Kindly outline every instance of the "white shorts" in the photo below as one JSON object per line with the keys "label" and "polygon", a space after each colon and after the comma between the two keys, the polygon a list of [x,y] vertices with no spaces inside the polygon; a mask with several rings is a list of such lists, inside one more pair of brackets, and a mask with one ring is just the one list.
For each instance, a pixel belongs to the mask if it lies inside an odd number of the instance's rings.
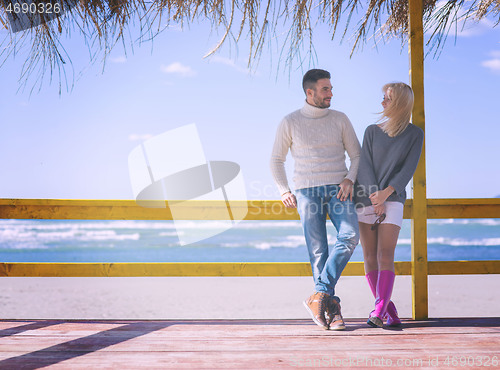
{"label": "white shorts", "polygon": [[[383,224],[392,224],[396,225],[400,227],[402,226],[404,205],[402,203],[394,201],[384,202],[386,208],[385,212],[386,216],[384,221],[380,222]],[[358,217],[358,221],[364,223],[370,224],[374,224],[378,217],[375,213],[373,206],[365,206],[356,209]]]}

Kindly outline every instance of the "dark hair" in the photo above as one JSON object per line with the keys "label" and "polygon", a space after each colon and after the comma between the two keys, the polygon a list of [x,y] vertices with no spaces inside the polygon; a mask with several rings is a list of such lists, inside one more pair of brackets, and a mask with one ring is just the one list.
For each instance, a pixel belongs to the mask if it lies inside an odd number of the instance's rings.
{"label": "dark hair", "polygon": [[312,69],[308,71],[304,75],[303,79],[302,84],[304,92],[306,93],[307,89],[314,89],[315,84],[316,84],[319,79],[323,79],[325,78],[330,79],[331,77],[330,73],[328,71],[320,69]]}

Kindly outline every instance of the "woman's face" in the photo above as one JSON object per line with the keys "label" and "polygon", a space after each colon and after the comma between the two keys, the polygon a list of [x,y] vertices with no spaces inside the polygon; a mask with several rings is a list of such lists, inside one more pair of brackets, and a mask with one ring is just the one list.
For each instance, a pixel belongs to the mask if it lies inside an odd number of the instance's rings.
{"label": "woman's face", "polygon": [[381,103],[385,111],[388,105],[389,106],[392,101],[391,96],[391,92],[389,89],[385,91],[384,96],[382,103]]}

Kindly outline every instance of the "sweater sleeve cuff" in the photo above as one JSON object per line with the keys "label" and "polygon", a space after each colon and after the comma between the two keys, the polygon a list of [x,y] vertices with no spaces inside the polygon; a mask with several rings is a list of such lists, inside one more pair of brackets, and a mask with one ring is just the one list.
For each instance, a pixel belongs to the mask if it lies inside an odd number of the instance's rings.
{"label": "sweater sleeve cuff", "polygon": [[389,183],[389,186],[391,186],[395,189],[395,193],[398,195],[402,193],[405,188],[405,187],[402,188],[401,186],[395,183]]}
{"label": "sweater sleeve cuff", "polygon": [[344,178],[349,180],[354,184],[356,181],[356,176],[351,174],[349,174]]}
{"label": "sweater sleeve cuff", "polygon": [[284,194],[288,192],[291,192],[290,188],[287,186],[278,186],[279,194],[280,192],[280,197]]}

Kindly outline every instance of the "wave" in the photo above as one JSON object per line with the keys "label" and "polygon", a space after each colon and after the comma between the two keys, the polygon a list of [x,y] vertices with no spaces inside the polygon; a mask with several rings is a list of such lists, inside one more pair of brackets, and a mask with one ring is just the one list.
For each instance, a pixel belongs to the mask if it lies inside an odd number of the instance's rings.
{"label": "wave", "polygon": [[[116,229],[159,230],[176,228],[174,221],[137,221],[133,220],[121,221],[108,220],[104,221],[91,221],[93,222],[75,220],[70,222],[66,221],[44,220],[0,220],[0,229],[13,227],[37,230],[85,229]],[[289,228],[296,228],[301,229],[300,221],[293,221],[242,221],[238,222],[233,225],[233,229],[258,229]],[[227,221],[182,221],[182,228],[205,229],[217,229],[226,228]]]}
{"label": "wave", "polygon": [[173,231],[175,232],[163,232],[159,233],[159,236],[163,237],[167,236],[170,237],[174,237],[179,236],[185,234],[181,232],[177,232]]}
{"label": "wave", "polygon": [[[104,221],[56,220],[0,220],[0,249],[20,249],[43,248],[61,243],[70,244],[76,247],[89,245],[102,246],[107,242],[111,245],[123,242],[148,241],[148,245],[174,245],[177,241],[177,236],[199,229],[219,229],[227,223],[219,221],[186,221],[182,223],[182,227],[177,230],[174,221],[160,221],[108,220]],[[237,234],[227,234],[221,239],[212,241],[218,246],[232,248],[242,247],[263,250],[274,248],[294,248],[305,247],[305,242],[300,221],[242,221],[234,225],[231,232]],[[432,234],[439,236],[428,238],[428,245],[469,246],[500,246],[500,237],[497,232],[492,235],[491,228],[488,232],[489,238],[478,238],[482,233],[476,229],[467,230],[467,237],[441,237],[438,231]],[[429,220],[430,223],[437,225],[474,225],[495,226],[496,230],[500,224],[500,219],[449,219],[447,220]],[[412,245],[407,233],[397,241],[399,245]],[[336,241],[334,230],[328,232],[330,246]],[[446,234],[450,234],[449,228],[445,226]]]}
{"label": "wave", "polygon": [[20,229],[5,229],[0,231],[0,243],[6,243],[10,245],[13,243],[26,245],[37,244],[41,244],[53,242],[72,241],[113,241],[136,240],[140,240],[140,234],[138,233],[119,234],[112,230],[92,230],[88,231],[76,229],[66,230],[68,231],[44,232],[28,231]]}
{"label": "wave", "polygon": [[[69,220],[0,220],[0,230],[14,228],[26,231],[57,231],[80,230],[133,230],[137,232],[151,230],[151,231],[162,230],[166,232],[167,237],[171,235],[167,233],[175,233],[176,227],[174,221],[121,220],[89,221]],[[287,229],[301,231],[302,227],[299,220],[294,220],[284,221],[241,221],[234,224],[232,229],[236,230],[266,230],[279,229],[283,230]],[[427,222],[431,225],[475,225],[489,227],[496,227],[500,226],[500,219],[434,219]],[[189,230],[190,229],[226,229],[227,222],[223,221],[196,221],[182,221],[182,226],[178,225],[179,229]],[[329,223],[326,224],[331,227]]]}
{"label": "wave", "polygon": [[288,236],[282,239],[284,240],[270,242],[264,241],[252,242],[230,243],[222,243],[221,246],[224,247],[236,248],[241,247],[250,247],[261,250],[267,250],[274,247],[295,248],[299,247],[305,244],[304,238],[300,236]]}
{"label": "wave", "polygon": [[[236,248],[239,247],[250,247],[261,250],[267,250],[273,248],[297,248],[306,246],[304,237],[301,235],[291,235],[276,241],[263,241],[251,242],[229,243],[222,243],[221,246],[224,247]],[[329,245],[333,245],[337,238],[328,236],[328,241]]]}
{"label": "wave", "polygon": [[495,226],[500,226],[500,219],[432,219],[427,221],[429,224],[440,225],[472,225]]}
{"label": "wave", "polygon": [[[427,238],[427,244],[441,245],[460,246],[500,246],[500,238],[493,238],[471,239],[458,238],[438,237]],[[398,245],[411,245],[411,239],[406,238],[398,239]]]}
{"label": "wave", "polygon": [[[251,230],[274,229],[286,229],[291,228],[299,230],[302,230],[302,225],[301,227],[300,221],[239,221],[234,223],[231,229],[238,230]],[[181,221],[179,224],[182,229],[226,229],[228,221],[196,221]]]}
{"label": "wave", "polygon": [[[266,250],[272,248],[296,248],[305,246],[305,241],[303,236],[289,236],[280,241],[262,241],[250,243],[249,242],[233,243],[224,243],[220,245],[223,247],[251,247],[262,250]],[[427,239],[428,245],[446,245],[455,247],[464,246],[500,246],[500,238],[467,239],[457,238],[436,237]],[[407,238],[402,238],[398,240],[398,245],[411,246],[411,239]],[[336,239],[332,238],[331,240],[329,237],[329,244],[330,246],[334,244]],[[360,244],[357,248],[361,248]]]}
{"label": "wave", "polygon": [[70,222],[66,221],[42,220],[2,220],[0,223],[0,229],[4,227],[9,228],[13,227],[37,230],[50,230],[73,229],[136,229],[143,230],[151,229],[155,230],[162,229],[174,229],[175,227],[172,221],[137,221],[133,220],[123,221],[90,221],[92,222],[78,220]]}

